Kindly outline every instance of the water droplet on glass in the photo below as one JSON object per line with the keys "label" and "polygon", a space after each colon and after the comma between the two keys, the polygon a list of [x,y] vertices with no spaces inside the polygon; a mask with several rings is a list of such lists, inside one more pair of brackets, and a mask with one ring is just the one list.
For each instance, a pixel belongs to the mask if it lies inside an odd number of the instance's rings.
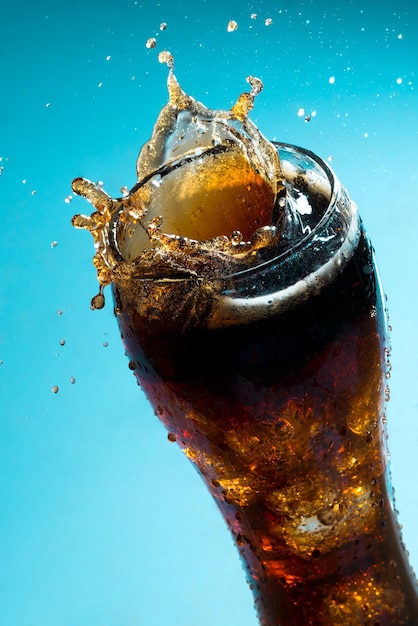
{"label": "water droplet on glass", "polygon": [[157,42],[155,38],[149,38],[146,42],[146,44],[145,44],[148,49],[152,49],[156,47]]}
{"label": "water droplet on glass", "polygon": [[232,20],[231,19],[228,23],[227,27],[227,31],[230,32],[236,31],[238,29],[238,25],[236,21]]}
{"label": "water droplet on glass", "polygon": [[56,385],[54,385],[51,389],[52,393],[57,394],[59,390],[59,387]]}

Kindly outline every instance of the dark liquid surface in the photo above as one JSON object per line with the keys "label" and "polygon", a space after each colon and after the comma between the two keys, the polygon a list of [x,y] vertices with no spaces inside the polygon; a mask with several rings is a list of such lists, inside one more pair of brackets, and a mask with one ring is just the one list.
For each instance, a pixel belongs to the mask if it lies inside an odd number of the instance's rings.
{"label": "dark liquid surface", "polygon": [[409,577],[386,486],[383,418],[386,363],[386,329],[385,316],[370,245],[363,233],[355,252],[337,278],[318,293],[284,313],[252,323],[213,329],[197,324],[176,333],[173,311],[167,310],[166,324],[162,315],[145,319],[136,305],[116,290],[116,299],[123,312],[118,317],[127,351],[136,368],[136,375],[160,419],[196,465],[212,492],[237,542],[259,602],[258,611],[263,624],[377,626],[412,625],[417,614],[411,581],[404,586]]}

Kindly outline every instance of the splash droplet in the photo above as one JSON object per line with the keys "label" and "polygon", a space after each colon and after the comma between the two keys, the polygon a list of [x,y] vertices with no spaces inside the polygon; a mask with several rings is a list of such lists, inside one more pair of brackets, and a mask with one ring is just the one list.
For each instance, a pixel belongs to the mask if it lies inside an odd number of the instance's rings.
{"label": "splash droplet", "polygon": [[163,21],[160,25],[160,27],[159,27],[161,31],[162,31],[166,30],[167,26],[168,25],[164,22]]}
{"label": "splash droplet", "polygon": [[265,23],[266,26],[270,26],[273,22],[274,21],[270,18],[267,18],[264,23]]}
{"label": "splash droplet", "polygon": [[58,310],[57,313],[58,316],[62,316],[63,312],[62,310]]}
{"label": "splash droplet", "polygon": [[108,61],[111,59],[111,55],[107,55],[105,60]]}
{"label": "splash droplet", "polygon": [[75,384],[76,380],[75,377],[71,376],[70,379],[69,378],[71,384]]}
{"label": "splash droplet", "polygon": [[227,26],[227,31],[230,32],[236,31],[238,29],[238,25],[236,21],[232,20],[230,20]]}
{"label": "splash droplet", "polygon": [[54,385],[51,389],[52,393],[57,394],[59,390],[59,387],[56,385]]}
{"label": "splash droplet", "polygon": [[103,341],[103,345],[105,348],[109,346],[107,345],[109,345],[107,341],[105,341],[104,343]]}
{"label": "splash droplet", "polygon": [[52,247],[50,248],[55,248],[58,244],[58,242],[56,241],[52,241],[50,245]]}
{"label": "splash droplet", "polygon": [[149,38],[146,42],[146,48],[151,49],[155,48],[157,43],[156,39],[154,38]]}
{"label": "splash droplet", "polygon": [[63,346],[65,345],[65,339],[61,339],[60,341],[60,345]]}
{"label": "splash droplet", "polygon": [[95,310],[104,308],[105,300],[103,293],[101,292],[100,292],[92,298],[91,303],[91,309]]}

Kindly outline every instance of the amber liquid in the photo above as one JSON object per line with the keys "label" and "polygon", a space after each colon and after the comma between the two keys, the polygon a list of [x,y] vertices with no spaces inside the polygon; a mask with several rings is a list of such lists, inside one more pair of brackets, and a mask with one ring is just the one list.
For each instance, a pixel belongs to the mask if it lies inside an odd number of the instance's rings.
{"label": "amber liquid", "polygon": [[[283,314],[251,323],[215,329],[197,325],[178,333],[172,310],[145,317],[137,303],[115,285],[119,324],[136,376],[157,414],[204,478],[235,538],[255,597],[260,623],[269,626],[380,626],[417,625],[418,609],[415,580],[409,568],[394,516],[388,482],[384,428],[387,349],[385,313],[369,242],[363,233],[353,256],[333,282]],[[147,303],[157,311],[159,303]]]}

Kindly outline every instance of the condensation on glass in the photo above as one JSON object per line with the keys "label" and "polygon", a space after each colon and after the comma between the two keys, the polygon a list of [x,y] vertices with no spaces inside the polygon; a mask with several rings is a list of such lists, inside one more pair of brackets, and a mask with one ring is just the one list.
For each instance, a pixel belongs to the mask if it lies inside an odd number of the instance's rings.
{"label": "condensation on glass", "polygon": [[149,142],[142,147],[137,163],[138,183],[122,198],[112,199],[100,187],[81,177],[73,181],[73,191],[86,197],[96,208],[92,216],[74,216],[73,225],[89,229],[94,237],[100,291],[92,300],[93,309],[104,306],[104,286],[112,284],[116,315],[132,369],[162,422],[200,472],[236,540],[255,599],[260,623],[269,626],[415,626],[418,622],[417,584],[408,562],[394,511],[387,461],[385,418],[389,350],[384,302],[373,253],[354,203],[327,165],[311,152],[291,145],[268,142],[248,117],[263,83],[249,76],[250,91],[241,95],[229,111],[212,111],[183,92],[174,75],[172,55],[164,51],[159,59],[169,65],[169,103],[162,108]]}

